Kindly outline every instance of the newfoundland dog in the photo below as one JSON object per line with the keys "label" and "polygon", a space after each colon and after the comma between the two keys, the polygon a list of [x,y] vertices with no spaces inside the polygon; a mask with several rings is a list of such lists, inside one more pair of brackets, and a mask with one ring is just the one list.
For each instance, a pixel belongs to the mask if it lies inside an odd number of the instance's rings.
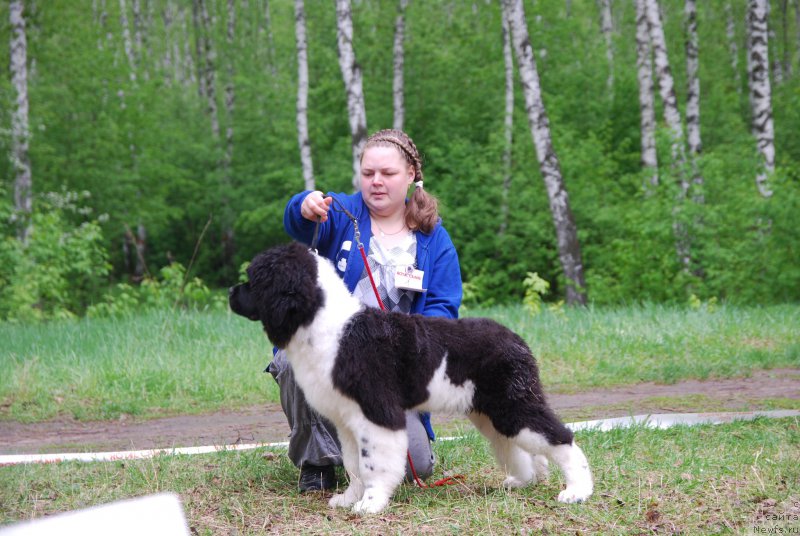
{"label": "newfoundland dog", "polygon": [[358,513],[377,513],[386,507],[405,474],[407,442],[404,411],[411,410],[465,414],[491,443],[498,462],[508,477],[502,482],[506,488],[520,487],[547,477],[548,459],[563,471],[567,486],[557,497],[564,503],[582,502],[590,496],[594,487],[587,459],[571,433],[547,405],[539,379],[537,365],[526,343],[514,333],[491,319],[468,318],[456,320],[386,312],[366,307],[350,294],[330,262],[297,242],[265,251],[255,257],[247,270],[249,281],[231,288],[228,299],[233,312],[262,324],[268,338],[278,347],[285,349],[297,380],[311,407],[331,421],[337,429],[350,486],[330,499],[331,507],[350,507]]}

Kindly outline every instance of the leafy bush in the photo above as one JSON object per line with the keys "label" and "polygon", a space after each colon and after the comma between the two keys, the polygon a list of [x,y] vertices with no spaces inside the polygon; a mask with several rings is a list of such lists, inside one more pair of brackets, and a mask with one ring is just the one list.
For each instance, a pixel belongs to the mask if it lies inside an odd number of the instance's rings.
{"label": "leafy bush", "polygon": [[119,283],[110,291],[105,294],[100,302],[89,307],[86,315],[90,317],[115,317],[128,315],[147,309],[159,309],[179,307],[193,309],[224,309],[228,302],[222,294],[213,292],[197,277],[187,281],[185,267],[179,263],[174,262],[160,270],[158,278],[145,278],[138,288],[125,283]]}
{"label": "leafy bush", "polygon": [[[0,320],[25,321],[53,318],[68,318],[82,313],[104,283],[110,269],[106,252],[102,245],[103,238],[100,223],[103,217],[90,218],[91,211],[83,203],[90,197],[88,192],[79,193],[64,191],[48,193],[37,199],[30,218],[31,230],[27,243],[22,243],[15,235],[16,225],[5,226],[0,237]],[[1,202],[0,207],[0,219],[11,222],[12,209],[8,202]]]}

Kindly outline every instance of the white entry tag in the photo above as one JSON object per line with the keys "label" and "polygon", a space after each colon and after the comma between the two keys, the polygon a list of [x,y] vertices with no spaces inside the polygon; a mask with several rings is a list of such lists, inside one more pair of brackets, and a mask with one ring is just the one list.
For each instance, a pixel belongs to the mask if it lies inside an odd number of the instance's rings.
{"label": "white entry tag", "polygon": [[395,288],[420,292],[426,291],[422,287],[424,271],[414,269],[411,265],[405,268],[397,269],[395,273]]}

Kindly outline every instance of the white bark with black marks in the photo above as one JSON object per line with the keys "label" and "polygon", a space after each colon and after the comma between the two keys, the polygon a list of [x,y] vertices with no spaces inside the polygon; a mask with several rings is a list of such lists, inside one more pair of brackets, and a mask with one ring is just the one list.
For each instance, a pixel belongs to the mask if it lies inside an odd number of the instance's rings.
{"label": "white bark with black marks", "polygon": [[641,154],[641,162],[643,166],[651,171],[649,186],[653,187],[659,184],[655,129],[656,124],[653,82],[652,49],[649,34],[649,26],[646,14],[645,0],[636,0],[636,36],[637,58],[637,76],[639,88]]}
{"label": "white bark with black marks", "polygon": [[398,12],[395,23],[395,29],[393,53],[394,58],[393,65],[394,72],[393,77],[393,107],[394,111],[393,120],[393,129],[403,130],[404,126],[405,111],[404,96],[404,65],[405,21],[405,13],[409,0],[399,0]]}
{"label": "white bark with black marks", "polygon": [[701,154],[702,146],[700,128],[700,83],[698,74],[699,66],[699,57],[697,27],[697,19],[696,0],[685,0],[686,44],[687,90],[686,120],[687,128],[687,140],[690,153],[695,156]]}
{"label": "white bark with black marks", "polygon": [[9,5],[9,19],[11,32],[10,43],[10,68],[15,97],[15,104],[11,113],[11,150],[10,154],[11,166],[14,176],[14,212],[13,217],[17,226],[17,237],[23,243],[27,243],[30,232],[30,217],[32,209],[32,174],[29,156],[29,142],[30,138],[29,119],[26,23],[24,13],[24,4],[22,0],[12,0]]}
{"label": "white bark with black marks", "polygon": [[[645,0],[646,14],[648,24],[650,39],[653,49],[656,75],[659,91],[663,104],[663,113],[665,122],[671,134],[672,157],[674,165],[682,168],[686,162],[684,143],[684,135],[680,112],[678,108],[675,88],[666,46],[666,41],[657,0]],[[681,176],[681,186],[684,193],[688,190],[688,182]]]}
{"label": "white bark with black marks", "polygon": [[347,96],[347,105],[351,136],[353,163],[353,188],[356,192],[360,187],[360,158],[367,136],[367,123],[362,81],[362,71],[356,60],[353,44],[353,30],[350,0],[336,0],[337,30],[337,38],[339,61]]}
{"label": "white bark with black marks", "polygon": [[509,203],[509,194],[511,185],[512,171],[513,122],[514,102],[514,81],[513,56],[509,23],[507,17],[507,12],[504,8],[502,15],[503,52],[505,71],[505,103],[504,126],[503,173],[502,196],[498,234],[503,235],[508,227]]}
{"label": "white bark with black marks", "polygon": [[606,46],[606,55],[608,66],[607,87],[609,100],[613,98],[614,70],[613,28],[613,22],[611,6],[611,0],[597,0],[598,6],[600,12],[601,30]]}
{"label": "white bark with black marks", "polygon": [[298,91],[296,104],[298,140],[303,177],[306,190],[316,190],[313,173],[313,164],[308,129],[308,88],[309,84],[308,75],[308,65],[306,23],[304,0],[295,0],[295,27],[298,68]]}
{"label": "white bark with black marks", "polygon": [[586,304],[587,300],[584,271],[576,227],[557,156],[553,147],[548,118],[542,99],[540,83],[533,50],[528,31],[522,0],[503,0],[502,5],[508,17],[512,39],[525,98],[527,115],[542,177],[547,190],[552,217],[555,224],[559,257],[566,281],[566,303],[571,304]]}
{"label": "white bark with black marks", "polygon": [[773,193],[769,185],[769,175],[774,171],[775,153],[773,124],[769,70],[767,8],[767,0],[749,0],[747,10],[748,40],[747,46],[751,111],[752,115],[751,128],[757,142],[757,147],[763,158],[764,170],[756,175],[756,183],[759,193],[764,197],[770,197]]}

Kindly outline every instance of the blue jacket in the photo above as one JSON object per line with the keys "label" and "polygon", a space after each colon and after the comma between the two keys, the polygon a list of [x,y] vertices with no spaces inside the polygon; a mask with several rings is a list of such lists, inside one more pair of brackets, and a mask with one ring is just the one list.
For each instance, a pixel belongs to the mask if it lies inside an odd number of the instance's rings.
{"label": "blue jacket", "polygon": [[[429,235],[416,230],[417,250],[416,267],[424,272],[422,286],[426,291],[418,294],[410,312],[431,316],[457,318],[462,296],[462,283],[458,258],[454,245],[440,221]],[[348,216],[334,204],[328,212],[328,220],[320,225],[318,247],[318,253],[333,262],[351,293],[353,292],[364,269],[364,263],[354,239],[354,227]],[[309,190],[293,196],[287,205],[284,216],[284,225],[288,234],[294,239],[307,244],[311,243],[316,223],[301,216],[300,208]],[[327,193],[326,197],[332,195],[346,207],[357,219],[362,243],[368,252],[371,230],[369,213],[360,192],[352,195]]]}

